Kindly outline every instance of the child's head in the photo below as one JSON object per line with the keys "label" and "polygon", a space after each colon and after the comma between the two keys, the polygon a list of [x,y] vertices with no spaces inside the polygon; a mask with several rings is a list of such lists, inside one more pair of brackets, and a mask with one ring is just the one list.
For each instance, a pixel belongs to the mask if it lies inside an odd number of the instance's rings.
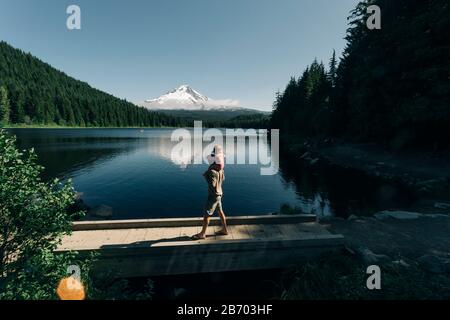
{"label": "child's head", "polygon": [[208,156],[208,161],[211,166],[217,166],[213,169],[218,170],[222,170],[224,167],[224,160],[225,156],[223,153],[223,149],[221,145],[215,145],[212,151],[211,155]]}
{"label": "child's head", "polygon": [[223,154],[223,150],[221,145],[215,145],[212,153],[214,155]]}

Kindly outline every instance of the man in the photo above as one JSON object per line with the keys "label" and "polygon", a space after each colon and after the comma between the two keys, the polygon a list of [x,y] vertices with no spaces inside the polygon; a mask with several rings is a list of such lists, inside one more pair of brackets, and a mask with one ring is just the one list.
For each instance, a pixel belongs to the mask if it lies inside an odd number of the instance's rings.
{"label": "man", "polygon": [[[203,175],[208,185],[208,196],[205,208],[203,223],[202,229],[200,233],[193,236],[192,240],[200,240],[206,238],[206,231],[210,222],[211,217],[217,209],[223,228],[215,234],[220,235],[228,235],[228,231],[227,227],[226,218],[222,208],[222,204],[221,200],[223,195],[222,184],[225,179],[224,170],[217,166],[217,162],[212,162],[208,169]],[[210,162],[212,159],[223,158],[222,150],[221,146],[215,146],[213,152],[209,158]]]}

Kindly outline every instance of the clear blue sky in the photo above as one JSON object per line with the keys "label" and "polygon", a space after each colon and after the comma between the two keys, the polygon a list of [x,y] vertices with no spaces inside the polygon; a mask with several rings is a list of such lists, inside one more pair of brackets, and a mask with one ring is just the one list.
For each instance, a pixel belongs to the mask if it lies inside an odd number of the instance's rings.
{"label": "clear blue sky", "polygon": [[[0,39],[37,57],[72,76],[116,96],[137,102],[156,97],[182,84],[188,84],[209,97],[217,99],[235,99],[241,101],[241,106],[270,110],[277,89],[283,89],[292,75],[298,75],[315,57],[327,63],[334,48],[340,55],[345,45],[344,39],[348,13],[357,4],[357,0],[130,0],[27,0],[0,0]],[[66,27],[66,7],[72,4],[81,6],[82,30],[69,31]]]}

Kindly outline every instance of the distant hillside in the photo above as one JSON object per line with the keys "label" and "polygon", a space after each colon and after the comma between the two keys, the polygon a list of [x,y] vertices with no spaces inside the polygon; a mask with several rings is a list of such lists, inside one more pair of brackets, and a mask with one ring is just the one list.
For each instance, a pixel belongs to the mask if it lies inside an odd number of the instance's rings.
{"label": "distant hillside", "polygon": [[160,110],[159,112],[175,117],[183,118],[185,121],[191,122],[195,120],[208,121],[216,121],[218,122],[227,121],[237,117],[244,116],[248,116],[269,115],[269,113],[263,113],[265,112],[249,109],[245,109],[241,109],[227,110]]}
{"label": "distant hillside", "polygon": [[208,127],[235,128],[241,128],[266,129],[270,128],[270,113],[260,113],[258,114],[240,115],[227,120],[222,121],[206,122],[205,126]]}
{"label": "distant hillside", "polygon": [[[112,126],[118,127],[131,126],[176,126],[181,125],[182,121],[168,115],[150,111],[91,87],[86,83],[73,78],[45,63],[30,54],[14,48],[5,42],[0,42],[0,100],[10,102],[1,103],[0,116],[7,119],[2,121],[17,124],[52,124],[72,126],[99,126],[103,127]],[[8,98],[5,100],[5,91]]]}

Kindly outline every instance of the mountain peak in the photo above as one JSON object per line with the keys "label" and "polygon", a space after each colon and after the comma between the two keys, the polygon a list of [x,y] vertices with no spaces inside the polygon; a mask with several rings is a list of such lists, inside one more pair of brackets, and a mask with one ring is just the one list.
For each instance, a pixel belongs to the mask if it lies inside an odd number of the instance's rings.
{"label": "mountain peak", "polygon": [[192,91],[192,88],[188,85],[182,85],[177,88],[171,91],[167,92],[167,94],[177,92],[188,92]]}
{"label": "mountain peak", "polygon": [[210,99],[193,89],[188,85],[181,85],[181,86],[174,90],[168,93],[168,95],[173,94],[178,94],[178,97],[174,97],[178,100],[186,100],[196,102],[202,102],[207,101]]}
{"label": "mountain peak", "polygon": [[163,110],[177,109],[190,110],[207,110],[236,108],[239,104],[239,102],[235,100],[213,100],[193,89],[188,84],[183,84],[177,88],[155,99],[146,100],[143,105],[146,109]]}
{"label": "mountain peak", "polygon": [[184,84],[185,85],[182,85],[175,90],[177,91],[189,91],[193,89],[188,85]]}

